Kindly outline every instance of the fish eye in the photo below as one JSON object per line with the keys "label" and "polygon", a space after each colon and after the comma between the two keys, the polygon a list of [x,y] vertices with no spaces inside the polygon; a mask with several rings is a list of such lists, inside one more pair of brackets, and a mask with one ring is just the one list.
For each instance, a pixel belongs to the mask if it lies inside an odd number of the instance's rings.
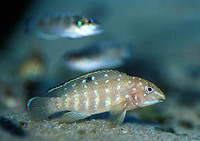
{"label": "fish eye", "polygon": [[153,92],[153,88],[150,86],[146,86],[146,92],[148,93],[152,93]]}
{"label": "fish eye", "polygon": [[82,24],[83,23],[79,20],[76,24],[77,26],[81,26]]}

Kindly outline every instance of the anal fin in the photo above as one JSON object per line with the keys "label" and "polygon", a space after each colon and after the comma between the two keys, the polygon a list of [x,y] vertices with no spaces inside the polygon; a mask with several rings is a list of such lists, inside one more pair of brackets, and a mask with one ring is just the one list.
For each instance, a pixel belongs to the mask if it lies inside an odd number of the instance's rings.
{"label": "anal fin", "polygon": [[68,112],[64,114],[59,117],[53,119],[60,122],[61,123],[72,123],[78,121],[87,117],[91,115],[90,114],[80,113],[72,112]]}
{"label": "anal fin", "polygon": [[111,115],[110,119],[113,124],[113,126],[114,126],[118,125],[122,123],[125,117],[126,113],[126,108],[125,110],[126,106],[126,101],[125,101],[123,102],[122,102],[116,105],[111,107],[110,112],[110,117]]}

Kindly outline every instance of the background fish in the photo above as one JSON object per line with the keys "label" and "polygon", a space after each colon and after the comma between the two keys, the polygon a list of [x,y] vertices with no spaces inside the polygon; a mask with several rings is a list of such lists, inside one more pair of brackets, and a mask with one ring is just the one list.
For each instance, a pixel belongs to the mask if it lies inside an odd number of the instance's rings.
{"label": "background fish", "polygon": [[44,77],[46,70],[45,62],[44,57],[44,55],[40,53],[40,51],[36,49],[32,49],[34,50],[31,50],[29,54],[28,54],[26,58],[24,58],[22,63],[21,64],[19,72],[22,80],[24,81],[22,82],[26,82],[30,81],[33,82],[37,82],[41,81]]}
{"label": "background fish", "polygon": [[64,114],[54,119],[62,122],[71,123],[85,118],[91,115],[108,111],[110,111],[111,116],[111,120],[114,125],[120,124],[124,119],[126,111],[135,109],[139,107],[143,107],[151,105],[156,103],[161,102],[165,99],[165,96],[159,88],[150,82],[146,80],[136,77],[129,76],[123,73],[117,71],[111,70],[103,70],[86,74],[71,80],[57,87],[53,88],[49,90],[49,97],[35,97],[29,100],[28,105],[27,104],[29,115],[35,120],[41,120],[50,117],[50,116],[59,112],[64,112]]}
{"label": "background fish", "polygon": [[60,13],[56,13],[58,14],[52,14],[44,17],[38,20],[34,20],[29,23],[28,27],[28,31],[31,32],[36,33],[34,34],[41,38],[50,40],[54,39],[63,38],[79,38],[87,36],[89,36],[101,33],[102,31],[101,27],[97,21],[91,18],[87,18],[79,16],[72,14]]}
{"label": "background fish", "polygon": [[73,70],[79,71],[86,72],[92,71],[100,69],[113,69],[117,67],[119,67],[125,64],[125,60],[126,61],[131,58],[131,50],[129,46],[127,45],[121,45],[120,43],[112,41],[103,41],[105,42],[101,42],[93,44],[90,45],[81,51],[72,53],[67,53],[64,58],[64,63],[66,67],[67,68]]}

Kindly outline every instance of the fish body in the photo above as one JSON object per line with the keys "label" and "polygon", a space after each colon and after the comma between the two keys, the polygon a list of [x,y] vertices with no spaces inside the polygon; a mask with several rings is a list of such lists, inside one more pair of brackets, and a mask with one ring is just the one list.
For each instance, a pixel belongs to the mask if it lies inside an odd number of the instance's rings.
{"label": "fish body", "polygon": [[49,15],[37,20],[32,20],[29,24],[28,30],[32,32],[37,36],[43,39],[51,40],[61,38],[72,38],[72,39],[84,37],[93,35],[98,34],[100,34],[102,31],[101,27],[98,22],[91,18],[87,18],[75,15],[76,14],[62,13],[56,13],[58,14],[53,14]]}
{"label": "fish body", "polygon": [[41,120],[47,118],[56,113],[61,112],[66,112],[61,116],[54,119],[62,122],[71,123],[87,117],[94,114],[105,112],[109,111],[111,116],[111,120],[115,126],[123,122],[126,112],[126,111],[135,109],[139,107],[143,107],[151,105],[157,103],[161,102],[166,98],[159,88],[150,82],[146,80],[136,77],[129,76],[124,73],[119,72],[114,70],[102,70],[86,74],[71,80],[57,87],[53,88],[49,90],[49,97],[36,97],[29,100],[28,107],[28,111],[31,117],[36,120]]}
{"label": "fish body", "polygon": [[107,41],[103,42],[101,42],[90,45],[89,46],[84,48],[82,51],[71,53],[67,53],[64,58],[64,63],[66,68],[77,71],[88,72],[100,69],[113,69],[117,67],[119,67],[125,64],[125,61],[131,58],[131,49],[126,45],[122,45],[117,42]]}

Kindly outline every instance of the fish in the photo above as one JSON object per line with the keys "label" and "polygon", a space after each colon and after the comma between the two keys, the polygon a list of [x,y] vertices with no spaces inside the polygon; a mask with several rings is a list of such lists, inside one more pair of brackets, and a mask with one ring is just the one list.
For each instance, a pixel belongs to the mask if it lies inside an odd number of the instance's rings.
{"label": "fish", "polygon": [[19,72],[21,80],[24,82],[38,82],[42,81],[42,80],[44,77],[46,70],[45,61],[43,55],[44,54],[41,54],[39,50],[33,49],[35,50],[31,50],[28,56],[24,58],[22,63],[21,64]]}
{"label": "fish", "polygon": [[[27,99],[26,93],[26,89],[25,89],[23,84],[18,81],[17,81],[10,79],[8,81],[8,77],[6,77],[6,80],[0,78],[0,111],[6,111],[8,110],[14,112],[22,112],[26,111],[26,102],[25,102]],[[20,90],[20,94],[19,92]]]}
{"label": "fish", "polygon": [[[28,112],[30,116],[33,120],[39,121],[45,119],[50,119],[58,121],[61,123],[72,123],[78,121],[95,114],[106,112],[110,112],[110,120],[113,126],[118,125],[122,123],[125,117],[127,111],[137,109],[135,108],[143,107],[155,104],[161,102],[165,99],[165,95],[157,86],[150,82],[141,78],[130,76],[124,73],[120,72],[116,70],[100,70],[98,71],[90,72],[68,81],[58,86],[53,88],[48,91],[49,94],[48,97],[35,97],[29,100],[27,107]],[[57,112],[61,114],[59,116],[55,116]]]}
{"label": "fish", "polygon": [[69,53],[66,53],[63,58],[64,66],[67,69],[75,71],[88,72],[97,70],[102,69],[114,69],[118,67],[123,66],[126,62],[126,61],[130,60],[132,56],[131,51],[131,49],[129,45],[121,44],[119,42],[111,41],[101,41],[103,42],[99,42],[88,45],[81,50],[81,51]]}
{"label": "fish", "polygon": [[102,30],[101,26],[98,21],[92,18],[88,18],[74,14],[70,13],[56,13],[54,14],[49,14],[39,19],[31,20],[28,23],[27,29],[26,30],[27,32],[35,34],[37,37],[48,40],[53,40],[61,38],[68,38],[73,39],[80,38],[88,36],[90,36],[102,33],[103,30]]}

